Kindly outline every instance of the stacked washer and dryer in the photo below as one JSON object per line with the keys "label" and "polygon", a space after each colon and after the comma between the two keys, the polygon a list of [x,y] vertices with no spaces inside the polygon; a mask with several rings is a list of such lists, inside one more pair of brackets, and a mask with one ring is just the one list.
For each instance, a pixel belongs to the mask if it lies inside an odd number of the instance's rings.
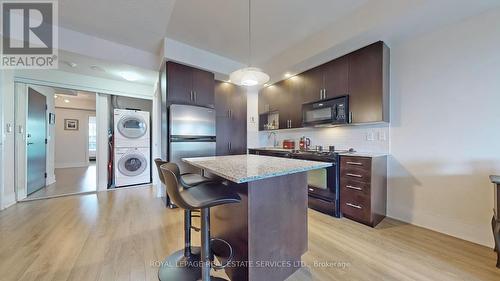
{"label": "stacked washer and dryer", "polygon": [[119,109],[114,109],[114,181],[115,187],[119,187],[149,183],[151,182],[150,162],[150,116],[149,112],[133,110]]}

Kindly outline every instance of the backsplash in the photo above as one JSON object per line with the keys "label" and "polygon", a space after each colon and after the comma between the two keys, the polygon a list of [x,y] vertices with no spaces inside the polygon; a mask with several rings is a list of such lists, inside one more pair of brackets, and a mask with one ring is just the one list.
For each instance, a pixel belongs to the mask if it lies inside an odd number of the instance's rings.
{"label": "backsplash", "polygon": [[[352,148],[360,152],[385,153],[389,153],[390,133],[389,124],[377,124],[373,125],[361,125],[326,128],[307,128],[283,130],[275,131],[280,148],[284,139],[291,139],[295,140],[297,149],[299,140],[303,135],[311,139],[311,146],[313,149],[315,145],[320,145],[327,150],[329,145],[334,145],[337,150],[342,150]],[[259,132],[259,143],[260,147],[266,147],[273,146],[274,136],[269,136],[270,132]]]}

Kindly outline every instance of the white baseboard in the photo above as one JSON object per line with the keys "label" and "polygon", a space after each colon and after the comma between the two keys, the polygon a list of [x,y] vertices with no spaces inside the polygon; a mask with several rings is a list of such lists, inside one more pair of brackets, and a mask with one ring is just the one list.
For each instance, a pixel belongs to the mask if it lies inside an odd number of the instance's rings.
{"label": "white baseboard", "polygon": [[55,183],[56,181],[55,175],[49,175],[46,180],[46,186],[50,185]]}
{"label": "white baseboard", "polygon": [[55,166],[56,170],[58,168],[73,168],[86,167],[88,166],[88,162],[79,162],[77,163],[56,163]]}

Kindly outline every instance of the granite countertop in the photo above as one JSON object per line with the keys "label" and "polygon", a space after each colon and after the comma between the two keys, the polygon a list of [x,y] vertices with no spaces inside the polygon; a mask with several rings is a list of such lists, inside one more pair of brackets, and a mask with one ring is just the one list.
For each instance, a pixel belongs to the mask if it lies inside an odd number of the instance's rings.
{"label": "granite countertop", "polygon": [[331,163],[292,159],[248,154],[246,155],[216,156],[212,157],[183,158],[182,160],[185,162],[236,183],[242,183],[279,176],[319,169],[332,166]]}
{"label": "granite countertop", "polygon": [[[338,153],[341,156],[349,156],[368,157],[372,158],[377,157],[387,156],[390,154],[386,153],[382,153],[364,152],[360,152],[354,151],[356,152],[350,152],[342,151]],[[249,148],[249,150],[273,151],[282,152],[292,152],[295,150],[289,149],[285,149],[277,147],[261,147],[259,148]]]}
{"label": "granite countertop", "polygon": [[500,184],[500,176],[496,175],[490,175],[490,179],[492,183]]}

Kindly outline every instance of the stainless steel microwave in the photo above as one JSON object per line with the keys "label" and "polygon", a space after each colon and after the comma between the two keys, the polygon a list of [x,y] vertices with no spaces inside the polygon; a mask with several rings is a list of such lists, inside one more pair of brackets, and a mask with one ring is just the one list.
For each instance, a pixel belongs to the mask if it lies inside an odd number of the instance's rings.
{"label": "stainless steel microwave", "polygon": [[348,96],[343,96],[330,99],[304,104],[303,104],[302,108],[303,120],[303,126],[310,126],[330,124],[332,125],[347,124],[349,121],[349,113]]}

